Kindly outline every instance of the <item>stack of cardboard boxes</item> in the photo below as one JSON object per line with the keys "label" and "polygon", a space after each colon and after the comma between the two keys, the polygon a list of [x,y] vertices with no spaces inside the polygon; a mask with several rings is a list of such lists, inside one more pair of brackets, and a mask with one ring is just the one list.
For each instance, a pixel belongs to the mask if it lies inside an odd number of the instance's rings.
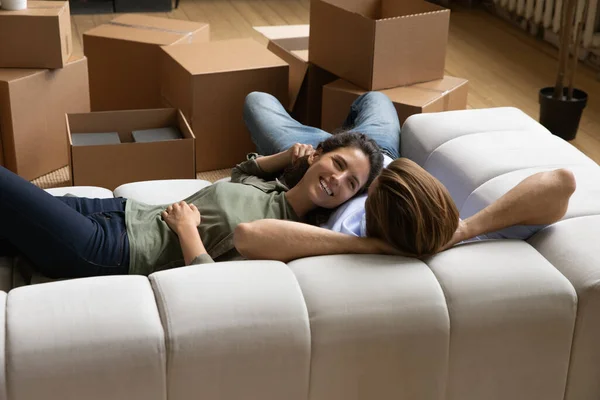
{"label": "stack of cardboard boxes", "polygon": [[28,10],[14,12],[0,11],[0,37],[11,39],[0,41],[0,162],[28,180],[68,165],[71,169],[71,184],[114,188],[126,182],[158,179],[193,178],[200,172],[232,167],[255,149],[243,121],[244,98],[252,91],[270,92],[281,101],[300,122],[333,131],[342,126],[352,102],[365,91],[380,90],[389,96],[396,106],[401,122],[414,113],[466,108],[467,81],[443,75],[450,11],[422,0],[311,0],[310,26],[256,27],[270,41],[267,48],[250,39],[210,41],[208,24],[138,15],[125,15],[83,33],[84,58],[70,59],[72,49],[68,1],[30,1]]}
{"label": "stack of cardboard boxes", "polygon": [[85,112],[90,110],[87,63],[85,57],[71,58],[72,44],[69,5],[68,1],[40,1],[30,0],[26,11],[0,11],[0,164],[29,180],[63,167],[68,164],[68,151],[65,121],[65,112]]}
{"label": "stack of cardboard boxes", "polygon": [[[209,42],[209,28],[208,24],[136,15],[125,15],[83,34],[84,52],[89,61],[89,74],[92,112],[87,114],[68,115],[70,133],[89,134],[106,133],[118,136],[118,143],[76,146],[71,142],[72,153],[71,164],[73,184],[101,186],[112,189],[126,182],[156,179],[195,178],[197,172],[228,168],[243,160],[246,154],[255,150],[243,121],[243,106],[246,95],[253,91],[265,91],[284,101],[287,91],[288,65],[255,41],[248,39]],[[181,139],[157,135],[155,131],[169,126],[181,132]],[[139,140],[140,130],[154,130],[154,140]]]}
{"label": "stack of cardboard boxes", "polygon": [[[311,0],[310,25],[275,27],[254,27],[269,40],[268,48],[290,64],[290,89],[288,109],[301,122],[332,132],[342,127],[351,105],[361,94],[374,90],[384,92],[394,102],[401,124],[409,116],[416,113],[445,111],[467,108],[467,80],[443,75],[444,71],[449,22],[449,10],[422,0]],[[311,106],[305,112],[305,102]]]}

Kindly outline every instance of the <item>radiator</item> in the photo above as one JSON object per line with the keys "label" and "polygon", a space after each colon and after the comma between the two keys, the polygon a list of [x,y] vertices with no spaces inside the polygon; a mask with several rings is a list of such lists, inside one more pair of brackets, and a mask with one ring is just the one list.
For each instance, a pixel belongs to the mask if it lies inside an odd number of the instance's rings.
{"label": "radiator", "polygon": [[[534,25],[538,28],[544,29],[550,35],[544,35],[548,41],[555,42],[557,35],[560,30],[563,0],[493,0],[495,7],[507,11],[514,16],[515,15]],[[597,50],[600,46],[600,30],[598,26],[598,13],[599,0],[589,0],[589,11],[584,26],[584,30],[582,36],[582,47],[586,50]],[[584,0],[579,0],[575,24],[583,17]]]}

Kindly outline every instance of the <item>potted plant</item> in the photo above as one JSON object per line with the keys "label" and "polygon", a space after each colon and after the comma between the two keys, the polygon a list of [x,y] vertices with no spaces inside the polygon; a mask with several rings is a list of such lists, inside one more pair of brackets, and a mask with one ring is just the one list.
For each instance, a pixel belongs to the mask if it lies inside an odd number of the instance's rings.
{"label": "potted plant", "polygon": [[[575,74],[578,62],[578,54],[582,38],[583,26],[587,18],[589,6],[589,0],[584,1],[582,16],[574,28],[577,11],[578,0],[564,0],[563,3],[561,26],[559,37],[559,66],[555,86],[541,89],[539,93],[540,111],[540,123],[546,127],[552,133],[566,140],[571,140],[575,138],[583,111],[587,104],[587,93],[573,87]],[[573,32],[575,32],[575,39],[573,40]],[[573,52],[570,46],[574,47]],[[573,57],[569,58],[572,52]],[[565,86],[565,78],[567,83]]]}

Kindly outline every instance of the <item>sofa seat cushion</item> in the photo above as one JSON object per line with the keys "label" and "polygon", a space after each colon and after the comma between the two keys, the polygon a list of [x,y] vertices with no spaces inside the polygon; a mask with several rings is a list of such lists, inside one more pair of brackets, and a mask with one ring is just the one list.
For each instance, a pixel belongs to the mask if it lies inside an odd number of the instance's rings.
{"label": "sofa seat cushion", "polygon": [[116,400],[140,399],[151,400],[164,400],[166,391],[166,353],[163,328],[157,308],[153,291],[147,278],[139,276],[112,276],[94,278],[78,279],[17,288],[9,293],[6,307],[7,385],[12,399],[34,399],[49,398],[99,400],[111,399]]}
{"label": "sofa seat cushion", "polygon": [[311,350],[311,333],[303,295],[293,273],[284,263],[271,261],[243,261],[198,265],[157,272],[150,276],[165,329],[169,370],[167,377],[167,399],[223,399],[304,400],[309,398],[309,381]]}
{"label": "sofa seat cushion", "polygon": [[180,179],[176,180],[160,180],[136,182],[122,185],[116,188],[114,192],[115,197],[123,197],[152,205],[171,204],[182,200],[190,196],[205,187],[212,184],[208,181],[195,179]]}
{"label": "sofa seat cushion", "polygon": [[[522,180],[540,171],[566,168],[575,174],[577,188],[569,203],[567,212],[563,220],[544,228],[525,242],[518,242],[545,259],[568,280],[576,291],[578,303],[565,399],[598,398],[600,391],[600,347],[597,339],[600,335],[600,324],[597,317],[600,310],[600,264],[598,260],[597,243],[600,236],[600,166],[569,143],[553,135],[536,121],[518,109],[512,108],[457,111],[434,114],[422,114],[411,116],[404,125],[402,135],[402,154],[413,159],[441,181],[449,190],[458,207],[463,218],[471,216],[497,199]],[[459,246],[435,257],[436,262],[444,259],[433,269],[445,273],[451,279],[456,279],[447,260],[450,255],[465,251],[467,257],[479,246],[486,246],[486,258],[481,260],[480,267],[494,265],[500,270],[522,265],[523,272],[530,266],[521,264],[530,258],[510,247],[510,240]],[[540,328],[538,336],[547,340],[547,334],[556,328],[548,324],[546,330]],[[547,288],[536,291],[542,298],[548,295]],[[502,253],[494,254],[489,246],[498,246]],[[519,398],[514,393],[501,398]],[[505,253],[507,257],[503,263],[497,263]],[[520,286],[524,281],[520,278],[513,283]],[[532,310],[530,316],[539,315],[539,310]],[[453,298],[446,289],[446,296],[451,302]],[[533,395],[528,397],[550,398],[549,396]],[[540,359],[539,365],[550,366]],[[461,366],[467,372],[468,363]],[[485,301],[492,301],[488,294]],[[523,320],[531,318],[523,314]],[[450,396],[461,399],[466,396]],[[506,305],[505,301],[497,303]]]}
{"label": "sofa seat cushion", "polygon": [[550,134],[544,127],[517,108],[509,107],[444,112],[440,113],[431,113],[413,115],[406,120],[402,128],[401,143],[401,152],[403,157],[409,158],[423,167],[431,154],[443,144],[459,137],[484,133],[507,131],[520,132],[524,134]]}
{"label": "sofa seat cushion", "polygon": [[[454,399],[560,399],[564,393],[577,301],[573,287],[546,259],[524,241],[506,240],[481,242],[461,246],[424,260],[390,256],[362,255],[342,255],[306,258],[290,262],[288,266],[296,275],[305,299],[311,324],[312,349],[311,366],[311,399],[356,399],[356,387],[369,394],[369,398],[398,398],[425,399],[443,398]],[[519,385],[507,385],[502,382],[519,382]]]}
{"label": "sofa seat cushion", "polygon": [[[571,363],[565,400],[590,399],[600,399],[600,263],[598,253],[598,245],[600,237],[600,215],[568,219],[561,221],[545,229],[530,239],[529,243],[560,271],[566,278],[570,280],[577,292],[578,300],[577,320],[571,356]],[[597,195],[593,200],[598,201]]]}
{"label": "sofa seat cushion", "polygon": [[[566,168],[574,172],[578,180],[578,196],[582,198],[598,192],[597,178],[600,174],[600,166],[573,146],[552,134],[540,124],[518,109],[512,108],[491,108],[493,109],[457,111],[434,114],[422,114],[411,116],[404,125],[402,139],[402,154],[418,163],[446,186],[461,213],[462,219],[479,210],[473,207],[474,201],[466,202],[471,198],[478,192],[486,191],[496,194],[477,204],[479,209],[488,205],[520,181],[539,171]],[[593,206],[589,200],[573,202],[570,208],[571,215],[588,215],[600,212],[600,205]]]}

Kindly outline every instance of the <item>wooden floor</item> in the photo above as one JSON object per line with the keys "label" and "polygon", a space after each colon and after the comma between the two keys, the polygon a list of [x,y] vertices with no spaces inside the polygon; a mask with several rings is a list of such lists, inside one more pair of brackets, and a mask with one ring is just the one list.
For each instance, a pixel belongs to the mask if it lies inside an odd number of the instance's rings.
{"label": "wooden floor", "polygon": [[[458,9],[452,11],[446,67],[447,74],[470,79],[470,91],[468,103],[470,108],[480,108],[504,106],[518,107],[534,118],[538,119],[538,89],[552,85],[557,67],[556,50],[551,46],[530,36],[500,19],[483,10]],[[253,30],[252,26],[265,25],[305,24],[309,22],[309,0],[181,0],[180,7],[169,13],[157,13],[151,14],[170,18],[210,22],[212,40],[246,37],[252,37],[264,43],[265,39]],[[589,93],[589,102],[583,116],[577,138],[571,143],[600,164],[600,83],[596,78],[596,73],[585,66],[580,66],[576,80],[577,86]],[[116,14],[87,16],[83,15],[73,16],[76,52],[81,53],[81,35],[85,31],[114,18]]]}

